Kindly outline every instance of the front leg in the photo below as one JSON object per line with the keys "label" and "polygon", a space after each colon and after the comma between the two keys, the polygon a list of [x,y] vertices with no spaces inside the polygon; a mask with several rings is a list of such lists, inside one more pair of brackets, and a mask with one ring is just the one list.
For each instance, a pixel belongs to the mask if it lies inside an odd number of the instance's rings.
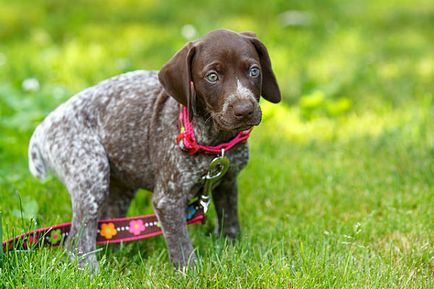
{"label": "front leg", "polygon": [[183,190],[180,187],[178,193],[175,191],[166,191],[170,189],[161,189],[165,186],[159,186],[159,189],[155,190],[152,201],[153,201],[153,206],[162,228],[169,252],[171,260],[177,268],[181,268],[192,265],[196,262],[196,257],[193,251],[192,244],[189,237],[187,229],[185,213],[187,205],[186,199],[179,192]]}
{"label": "front leg", "polygon": [[229,238],[233,240],[239,235],[240,231],[240,227],[238,219],[237,206],[237,196],[238,192],[237,179],[237,175],[233,173],[229,172],[228,173],[217,187],[214,189],[212,194],[217,214],[218,220],[218,232]]}

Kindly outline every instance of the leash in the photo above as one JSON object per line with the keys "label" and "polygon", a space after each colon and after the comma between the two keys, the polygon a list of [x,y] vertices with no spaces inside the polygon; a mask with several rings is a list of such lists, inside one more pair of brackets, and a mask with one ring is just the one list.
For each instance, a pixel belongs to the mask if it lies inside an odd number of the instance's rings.
{"label": "leash", "polygon": [[[143,239],[162,234],[163,233],[156,215],[151,215],[122,218],[117,218],[105,220],[99,220],[97,233],[96,244],[105,244],[125,242]],[[70,231],[71,223],[65,223],[57,225],[39,229],[25,233],[2,243],[2,251],[6,252],[10,250],[17,249],[27,250],[33,248],[45,246],[52,247],[63,245]],[[186,220],[187,224],[201,223],[205,220],[204,208],[199,201],[195,201],[188,206],[186,212]]]}
{"label": "leash", "polygon": [[[180,149],[187,152],[192,155],[200,151],[202,152],[218,154],[210,163],[207,174],[202,177],[203,190],[199,197],[187,206],[185,216],[187,224],[204,223],[210,200],[210,196],[213,189],[227,172],[230,165],[229,159],[225,156],[225,152],[240,142],[247,140],[250,134],[250,130],[246,132],[241,132],[233,139],[229,142],[214,147],[208,146],[204,146],[197,144],[193,131],[192,125],[188,117],[188,109],[180,107],[180,124],[181,132],[176,139]],[[98,221],[98,226],[96,244],[106,244],[133,241],[147,238],[163,234],[163,232],[156,215],[150,215],[122,218],[116,218]],[[63,245],[69,233],[71,226],[71,222],[57,225],[44,228],[38,229],[22,234],[2,243],[2,252],[6,252],[13,249],[26,250],[38,247],[54,247]]]}

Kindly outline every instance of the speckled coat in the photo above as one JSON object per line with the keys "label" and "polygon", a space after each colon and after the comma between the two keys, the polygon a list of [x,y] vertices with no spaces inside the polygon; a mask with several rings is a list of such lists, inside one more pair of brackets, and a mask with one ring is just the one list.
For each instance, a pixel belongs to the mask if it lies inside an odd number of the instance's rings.
{"label": "speckled coat", "polygon": [[[187,203],[201,190],[200,179],[206,172],[213,155],[201,154],[190,156],[178,148],[175,139],[179,132],[178,123],[179,103],[186,105],[194,116],[192,120],[198,143],[213,145],[227,141],[237,134],[240,123],[247,127],[259,124],[261,117],[258,101],[260,93],[273,102],[280,101],[280,93],[273,75],[275,90],[272,95],[264,91],[263,84],[267,72],[261,55],[252,43],[257,41],[253,34],[243,34],[222,30],[218,30],[183,48],[161,71],[136,71],[113,77],[79,93],[57,108],[36,129],[29,143],[29,168],[33,175],[43,179],[50,170],[64,183],[71,196],[73,214],[71,231],[65,244],[72,257],[80,257],[80,266],[88,264],[93,268],[99,267],[94,253],[89,253],[96,250],[97,218],[109,218],[125,216],[137,189],[144,188],[153,192],[153,205],[162,227],[172,261],[178,266],[192,264],[196,259],[185,223],[185,210]],[[245,76],[223,81],[219,85],[226,86],[225,90],[219,90],[219,102],[209,101],[212,91],[209,87],[200,87],[211,81],[197,72],[213,60],[227,56],[210,54],[209,50],[220,49],[211,44],[215,38],[239,41],[250,47],[245,49],[263,70],[260,80],[243,80]],[[248,162],[248,149],[246,143],[241,143],[226,153],[231,162],[229,172],[213,193],[221,232],[233,239],[238,233],[239,227],[237,215],[237,175]],[[228,43],[229,51],[239,57],[239,44]],[[189,70],[187,77],[173,75],[174,71],[184,73]],[[196,49],[192,58],[191,48]],[[183,59],[187,58],[187,68]],[[176,84],[181,81],[188,83]]]}

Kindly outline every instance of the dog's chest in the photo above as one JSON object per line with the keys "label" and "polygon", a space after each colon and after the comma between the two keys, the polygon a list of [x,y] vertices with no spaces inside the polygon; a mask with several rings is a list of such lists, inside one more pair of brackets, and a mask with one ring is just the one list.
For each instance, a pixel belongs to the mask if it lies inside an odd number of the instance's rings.
{"label": "dog's chest", "polygon": [[[168,179],[169,184],[173,185],[172,189],[177,186],[183,188],[181,189],[189,200],[191,199],[199,194],[203,188],[205,180],[204,178],[210,171],[210,165],[215,159],[221,157],[218,155],[207,155],[191,156],[185,153],[181,153],[177,166],[176,164],[177,173],[172,174]],[[222,181],[237,175],[246,165],[248,161],[248,149],[246,144],[241,144],[230,151],[225,153],[225,155],[229,160],[229,169],[226,175],[220,180]],[[172,184],[172,181],[179,182],[178,184]],[[175,178],[171,177],[175,176]]]}

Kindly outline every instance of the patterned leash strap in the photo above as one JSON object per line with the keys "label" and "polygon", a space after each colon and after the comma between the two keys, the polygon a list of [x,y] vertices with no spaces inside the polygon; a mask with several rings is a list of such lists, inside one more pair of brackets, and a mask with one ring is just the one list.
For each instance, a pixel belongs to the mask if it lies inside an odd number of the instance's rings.
{"label": "patterned leash strap", "polygon": [[[125,242],[143,239],[162,234],[163,233],[158,221],[156,215],[141,216],[122,218],[118,218],[98,221],[97,244],[105,244]],[[52,247],[59,246],[63,244],[70,231],[71,223],[66,223],[28,232],[11,239],[2,243],[2,248],[3,252],[14,249],[23,250],[27,250],[32,248],[45,246]],[[199,199],[188,206],[186,212],[186,220],[187,224],[199,223],[204,221],[205,217],[204,213],[204,209]]]}

